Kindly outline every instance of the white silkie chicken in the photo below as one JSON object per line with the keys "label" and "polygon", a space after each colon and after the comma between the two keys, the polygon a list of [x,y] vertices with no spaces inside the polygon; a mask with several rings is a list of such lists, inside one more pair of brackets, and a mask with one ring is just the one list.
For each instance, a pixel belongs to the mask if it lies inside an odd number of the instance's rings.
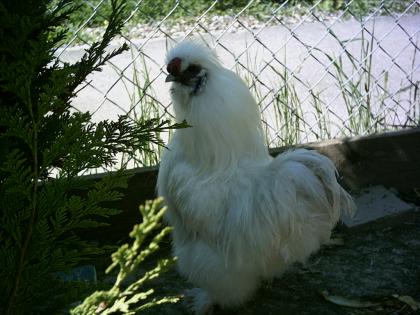
{"label": "white silkie chicken", "polygon": [[330,239],[331,231],[339,219],[341,211],[352,211],[354,206],[352,199],[336,180],[336,170],[331,160],[317,152],[304,149],[289,151],[274,158],[269,155],[264,140],[258,107],[247,86],[234,72],[222,67],[214,53],[206,47],[193,42],[182,42],[167,53],[167,82],[172,82],[171,93],[177,122],[185,120],[193,127],[176,131],[162,158],[158,180],[158,194],[164,197],[168,206],[167,221],[174,227],[173,238],[173,250],[178,259],[178,271],[198,288],[188,291],[194,314],[208,314],[214,304],[223,307],[239,306],[251,297],[262,280],[280,276],[287,266],[295,262],[303,262],[324,243]]}

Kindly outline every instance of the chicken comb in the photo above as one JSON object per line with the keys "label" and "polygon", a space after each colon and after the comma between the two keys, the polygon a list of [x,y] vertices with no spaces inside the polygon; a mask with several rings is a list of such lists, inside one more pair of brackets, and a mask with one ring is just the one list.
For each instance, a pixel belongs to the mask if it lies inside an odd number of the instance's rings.
{"label": "chicken comb", "polygon": [[176,75],[180,73],[181,69],[181,59],[177,57],[176,57],[169,62],[167,66],[167,72],[170,74]]}

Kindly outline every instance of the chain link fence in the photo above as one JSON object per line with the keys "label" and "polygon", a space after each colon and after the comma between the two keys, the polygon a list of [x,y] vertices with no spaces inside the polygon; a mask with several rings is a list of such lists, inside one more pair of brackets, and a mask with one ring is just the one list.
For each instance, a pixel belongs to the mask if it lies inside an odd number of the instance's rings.
{"label": "chain link fence", "polygon": [[[420,126],[420,101],[419,97],[420,65],[419,47],[420,17],[418,0],[388,1],[358,1],[322,0],[305,3],[298,1],[199,1],[138,1],[127,1],[127,17],[122,36],[114,41],[114,45],[129,42],[130,51],[111,60],[101,73],[92,75],[73,103],[76,109],[92,111],[94,120],[114,119],[120,114],[128,114],[134,119],[145,117],[171,118],[173,114],[165,79],[165,52],[176,43],[190,37],[199,38],[216,51],[225,66],[237,72],[246,81],[258,102],[268,145],[272,147],[347,136],[364,135],[396,129]],[[109,9],[109,2],[102,0],[80,0],[80,15],[71,27],[73,35],[65,46],[56,53],[61,60],[71,62],[81,57],[86,46],[104,31],[105,17]],[[156,147],[156,156],[140,157],[137,163],[145,165],[155,164],[159,159],[159,151]]]}

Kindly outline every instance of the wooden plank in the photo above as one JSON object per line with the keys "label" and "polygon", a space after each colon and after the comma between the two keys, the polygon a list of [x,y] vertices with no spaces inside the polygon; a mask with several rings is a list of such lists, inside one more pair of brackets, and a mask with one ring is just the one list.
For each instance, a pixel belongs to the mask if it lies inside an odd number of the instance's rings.
{"label": "wooden plank", "polygon": [[[321,153],[329,157],[334,162],[345,185],[353,190],[358,190],[364,187],[372,185],[382,185],[403,191],[415,188],[420,188],[420,128],[415,128],[400,131],[362,137],[356,137],[348,139],[332,140],[297,146],[316,150]],[[270,150],[273,156],[285,151],[288,148],[280,148]]]}
{"label": "wooden plank", "polygon": [[[404,191],[420,187],[420,127],[401,131],[385,133],[371,136],[332,140],[296,146],[315,150],[329,157],[336,164],[342,183],[353,191],[372,185],[382,185]],[[128,183],[128,187],[124,192],[124,198],[118,202],[109,205],[124,211],[110,220],[111,226],[85,233],[87,238],[115,241],[126,237],[133,225],[141,220],[137,207],[146,200],[154,198],[158,171],[158,167],[147,167],[134,169],[127,171],[131,176]],[[270,149],[270,153],[274,156],[294,147],[285,147]],[[107,174],[89,175],[87,179],[96,180],[101,178]]]}
{"label": "wooden plank", "polygon": [[[156,186],[158,171],[158,166],[154,167],[149,167],[132,169],[126,171],[130,177],[128,181],[128,187],[122,191],[124,196],[121,200],[106,204],[106,206],[121,209],[123,212],[110,218],[109,220],[110,226],[98,228],[88,231],[83,231],[82,237],[85,239],[90,239],[99,240],[102,242],[114,242],[119,240],[126,239],[134,225],[141,222],[141,217],[138,209],[139,205],[143,204],[145,200],[156,198]],[[86,176],[88,180],[98,180],[106,176],[106,173]]]}

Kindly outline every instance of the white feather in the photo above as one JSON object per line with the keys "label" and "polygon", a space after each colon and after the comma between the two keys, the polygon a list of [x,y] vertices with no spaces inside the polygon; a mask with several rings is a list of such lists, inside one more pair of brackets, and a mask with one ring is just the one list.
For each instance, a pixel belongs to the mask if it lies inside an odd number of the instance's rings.
{"label": "white feather", "polygon": [[158,180],[158,194],[164,197],[168,206],[167,221],[174,226],[173,241],[174,254],[178,256],[179,272],[200,289],[193,308],[197,314],[204,314],[211,304],[234,306],[244,303],[256,290],[261,280],[278,276],[293,262],[303,262],[324,243],[329,240],[332,229],[339,219],[340,211],[353,211],[354,205],[351,198],[337,182],[335,168],[331,160],[317,152],[301,149],[284,153],[274,159],[269,155],[264,141],[258,107],[247,86],[235,73],[222,67],[213,53],[205,47],[192,42],[183,42],[168,53],[167,62],[176,57],[182,60],[182,70],[190,64],[198,64],[207,70],[207,83],[198,95],[191,94],[191,88],[174,82],[171,91],[177,121],[185,120],[193,127],[176,131],[162,158]]}

